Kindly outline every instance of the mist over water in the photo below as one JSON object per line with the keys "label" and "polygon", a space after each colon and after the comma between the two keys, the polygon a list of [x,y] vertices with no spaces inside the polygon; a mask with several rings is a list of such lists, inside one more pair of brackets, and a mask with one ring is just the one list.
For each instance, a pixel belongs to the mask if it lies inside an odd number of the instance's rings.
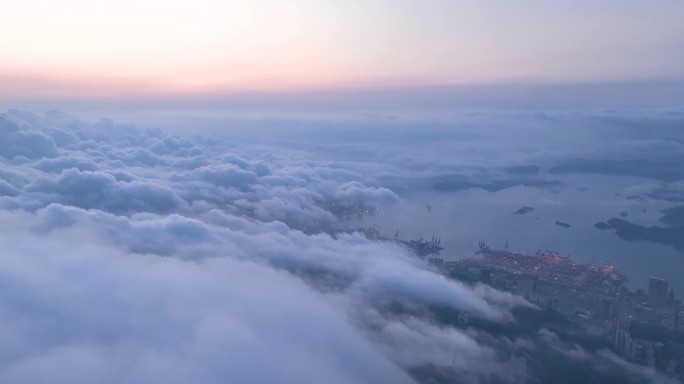
{"label": "mist over water", "polygon": [[[583,192],[581,197],[586,200],[572,201],[573,191],[546,193],[523,187],[518,187],[494,194],[480,189],[454,193],[446,196],[442,193],[430,192],[407,199],[406,205],[396,209],[381,210],[377,215],[363,220],[369,225],[378,224],[387,236],[393,235],[396,228],[402,237],[430,239],[434,235],[440,237],[445,248],[441,255],[446,259],[455,259],[475,253],[479,240],[485,240],[488,244],[501,249],[508,239],[510,249],[531,255],[538,249],[555,251],[563,255],[570,255],[577,262],[602,264],[608,262],[631,279],[628,285],[631,289],[646,288],[649,277],[660,277],[668,280],[677,293],[684,290],[680,277],[684,271],[682,263],[683,253],[668,246],[640,241],[627,242],[613,235],[611,231],[600,231],[593,225],[617,215],[630,207],[621,207],[622,204],[586,204],[597,199],[598,190]],[[636,208],[633,218],[645,223],[656,222],[657,211],[649,215]],[[522,206],[534,206],[535,210],[524,215],[513,215]],[[556,225],[555,220],[573,225],[569,229]],[[614,193],[610,188],[604,196],[608,202]],[[429,203],[433,211],[428,212],[424,205]]]}
{"label": "mist over water", "polygon": [[[680,191],[666,198],[659,197],[654,191],[670,187],[681,191],[676,173],[667,181],[662,180],[663,172],[634,176],[600,171],[552,175],[548,170],[576,159],[630,161],[655,158],[675,166],[684,156],[684,113],[678,108],[652,109],[605,109],[496,111],[492,110],[441,112],[430,115],[413,114],[359,115],[350,119],[349,114],[268,118],[245,117],[235,120],[218,113],[211,117],[196,117],[194,129],[206,128],[215,134],[249,144],[236,150],[257,157],[260,150],[292,152],[318,160],[335,162],[367,172],[376,183],[397,193],[402,201],[356,221],[356,225],[380,226],[382,234],[391,238],[398,229],[401,239],[440,237],[445,247],[442,255],[447,259],[456,259],[476,251],[479,239],[500,248],[508,240],[511,249],[531,254],[538,249],[555,251],[581,262],[611,263],[630,278],[630,289],[645,288],[649,277],[665,278],[676,291],[684,293],[684,282],[679,277],[684,271],[684,252],[667,245],[640,240],[626,241],[614,235],[614,230],[601,231],[593,225],[627,214],[626,220],[646,226],[663,226],[661,210],[678,206],[677,196],[684,199]],[[452,191],[441,191],[431,188],[436,182],[459,179],[459,187]],[[535,210],[520,216],[512,213],[525,205]],[[508,172],[513,168],[535,167],[532,173]],[[569,229],[556,225],[556,221],[570,224]],[[559,183],[535,186],[537,181]]]}
{"label": "mist over water", "polygon": [[[646,226],[663,226],[661,210],[678,206],[678,199],[658,197],[654,190],[669,188],[680,190],[677,173],[664,182],[662,172],[639,174],[637,165],[635,177],[618,172],[613,174],[597,168],[595,172],[561,174],[548,172],[553,168],[576,159],[627,161],[657,158],[676,167],[684,154],[684,136],[681,132],[684,116],[680,108],[630,109],[529,110],[513,111],[490,110],[439,112],[433,114],[395,113],[364,115],[323,113],[317,116],[245,117],[236,120],[217,112],[213,117],[197,115],[185,122],[195,130],[202,129],[249,145],[235,148],[249,156],[258,156],[260,151],[289,152],[319,160],[336,162],[368,173],[378,185],[394,190],[401,199],[399,204],[382,208],[373,215],[357,220],[356,225],[380,226],[382,234],[391,238],[397,230],[404,239],[440,237],[445,245],[444,259],[455,259],[475,252],[479,239],[495,246],[503,246],[507,239],[512,249],[528,253],[541,249],[555,251],[581,262],[611,263],[630,278],[630,289],[644,288],[649,277],[666,278],[677,292],[684,292],[684,282],[679,278],[684,270],[683,252],[668,245],[639,240],[626,241],[614,235],[614,230],[601,231],[593,225],[628,213],[626,220]],[[459,187],[452,191],[441,191],[431,188],[436,182],[459,179]],[[535,210],[520,216],[512,214],[525,205]],[[533,173],[508,172],[513,168],[533,167]],[[569,229],[556,225],[556,221],[570,224]],[[177,122],[171,125],[183,132],[184,128]]]}

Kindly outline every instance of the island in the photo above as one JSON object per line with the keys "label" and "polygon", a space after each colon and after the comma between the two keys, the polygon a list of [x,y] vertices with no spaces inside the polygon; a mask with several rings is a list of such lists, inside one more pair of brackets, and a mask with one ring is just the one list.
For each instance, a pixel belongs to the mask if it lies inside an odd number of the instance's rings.
{"label": "island", "polygon": [[612,226],[605,222],[600,222],[593,225],[597,228],[601,230],[607,230],[612,228]]}
{"label": "island", "polygon": [[514,212],[514,214],[521,215],[523,215],[530,212],[534,210],[534,208],[525,206],[526,207],[523,207]]}

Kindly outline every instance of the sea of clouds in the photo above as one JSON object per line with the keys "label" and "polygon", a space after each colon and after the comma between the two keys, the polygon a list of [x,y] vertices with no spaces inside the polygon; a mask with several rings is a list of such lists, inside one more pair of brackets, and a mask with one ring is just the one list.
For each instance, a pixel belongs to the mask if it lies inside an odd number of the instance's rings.
{"label": "sea of clouds", "polygon": [[230,376],[232,382],[303,382],[317,376],[331,383],[376,382],[411,382],[400,366],[451,358],[452,351],[461,351],[476,360],[492,354],[466,335],[412,319],[410,324],[388,318],[374,308],[391,299],[439,303],[505,322],[508,309],[522,300],[485,288],[474,290],[448,280],[395,244],[373,242],[358,233],[308,235],[290,228],[285,222],[326,221],[333,225],[338,220],[325,206],[332,199],[352,199],[374,204],[391,204],[399,199],[391,190],[365,185],[366,177],[344,168],[297,159],[252,162],[231,154],[231,144],[204,138],[166,136],[158,131],[142,131],[105,121],[92,125],[59,116],[40,117],[12,110],[0,117],[0,196],[3,255],[0,268],[0,334],[2,339],[0,376],[3,382],[219,382]]}
{"label": "sea of clouds", "polygon": [[[169,135],[160,130],[144,130],[103,120],[92,124],[55,112],[39,115],[10,109],[0,117],[0,383],[302,383],[414,383],[410,370],[422,366],[443,366],[462,373],[462,382],[479,382],[494,375],[503,382],[523,382],[528,379],[524,359],[498,353],[495,345],[525,345],[525,339],[490,342],[478,331],[441,325],[420,313],[423,306],[449,308],[472,318],[503,324],[513,322],[512,309],[531,306],[521,298],[481,285],[471,286],[449,279],[396,243],[372,241],[356,231],[330,207],[333,202],[351,201],[387,210],[402,199],[373,176],[387,171],[384,164],[365,165],[337,160],[323,160],[303,150],[271,152],[272,148],[209,136]],[[391,309],[396,303],[412,309],[399,316]],[[645,378],[656,377],[654,372],[634,369]],[[591,353],[580,350],[578,358],[593,359]],[[310,231],[314,223],[332,231]],[[254,159],[236,154],[255,153]]]}

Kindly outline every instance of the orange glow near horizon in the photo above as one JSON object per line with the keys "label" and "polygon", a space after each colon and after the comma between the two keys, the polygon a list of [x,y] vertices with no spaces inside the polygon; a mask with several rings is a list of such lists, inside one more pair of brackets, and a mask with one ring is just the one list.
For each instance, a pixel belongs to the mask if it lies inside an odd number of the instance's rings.
{"label": "orange glow near horizon", "polygon": [[217,90],[274,89],[319,86],[363,79],[363,69],[348,59],[355,56],[336,48],[344,46],[325,25],[314,25],[320,34],[308,33],[313,25],[304,23],[303,16],[282,2],[255,2],[249,5],[241,2],[198,1],[190,7],[186,2],[120,1],[107,6],[75,0],[58,3],[39,1],[23,2],[10,10],[14,17],[1,17],[6,34],[0,41],[4,56],[0,66],[0,76],[12,80],[14,91],[30,94],[39,85],[63,86],[66,93],[93,92],[104,94],[209,92]]}
{"label": "orange glow near horizon", "polygon": [[467,84],[509,81],[582,81],[665,77],[684,77],[684,53],[676,49],[684,44],[684,28],[676,16],[684,6],[664,0],[662,7],[627,5],[560,2],[553,6],[524,1],[514,7],[506,2],[488,1],[480,4],[464,1],[375,0],[372,4],[346,1],[286,0],[199,0],[191,1],[129,0],[105,1],[67,0],[9,0],[0,5],[0,79],[4,94],[28,97],[47,94],[56,97],[113,98],[134,95],[181,95],[243,91],[281,91],[382,86]]}

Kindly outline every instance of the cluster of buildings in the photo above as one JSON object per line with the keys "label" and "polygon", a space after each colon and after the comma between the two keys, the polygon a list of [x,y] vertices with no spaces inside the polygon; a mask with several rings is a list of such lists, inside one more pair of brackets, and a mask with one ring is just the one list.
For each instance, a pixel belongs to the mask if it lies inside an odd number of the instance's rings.
{"label": "cluster of buildings", "polygon": [[648,290],[638,289],[634,292],[623,290],[620,296],[616,297],[614,306],[619,309],[608,319],[595,319],[584,316],[575,315],[574,319],[584,324],[586,328],[608,339],[614,351],[628,360],[643,365],[655,368],[684,382],[684,311],[681,300],[676,298],[672,289],[668,290],[668,282],[662,279],[650,278],[648,284]]}
{"label": "cluster of buildings", "polygon": [[539,306],[554,309],[574,321],[583,325],[586,330],[602,338],[611,345],[614,352],[635,363],[651,367],[684,382],[684,308],[666,280],[650,277],[647,289],[630,290],[624,285],[629,279],[610,264],[578,263],[568,256],[563,256],[556,252],[538,250],[533,254],[528,255],[508,249],[508,244],[501,249],[494,248],[481,241],[476,256],[446,262],[439,256],[443,249],[440,238],[400,241],[398,231],[392,238],[382,236],[378,226],[367,226],[347,232],[358,231],[370,239],[381,241],[393,241],[407,247],[417,256],[443,270],[451,276],[463,281],[480,282],[520,295]]}
{"label": "cluster of buildings", "polygon": [[555,252],[538,250],[535,254],[527,255],[510,250],[507,246],[502,249],[493,248],[481,241],[476,256],[444,263],[445,270],[454,277],[468,281],[477,281],[518,294],[543,307],[553,308],[573,320],[582,324],[589,331],[609,341],[615,352],[633,362],[653,367],[670,375],[684,380],[684,309],[665,279],[650,278],[647,289],[629,290],[624,284],[628,279],[609,264],[598,265],[594,263],[576,263],[568,256],[562,256]]}
{"label": "cluster of buildings", "polygon": [[620,312],[610,319],[609,325],[604,322],[602,329],[604,334],[609,337],[615,351],[629,360],[661,370],[684,381],[684,311],[681,300],[677,299],[672,289],[668,289],[668,281],[650,277],[647,290],[639,289],[616,299],[620,302]]}
{"label": "cluster of buildings", "polygon": [[481,240],[478,256],[445,263],[446,270],[453,275],[458,275],[468,280],[478,280],[489,284],[497,288],[518,294],[539,305],[553,308],[567,314],[573,314],[578,311],[592,317],[608,319],[616,309],[613,305],[615,297],[619,296],[624,289],[623,285],[627,280],[626,276],[619,274],[611,264],[604,265],[576,263],[568,256],[562,256],[555,252],[538,250],[535,254],[527,255],[510,250],[506,247],[499,249],[488,246]]}
{"label": "cluster of buildings", "polygon": [[[365,215],[374,215],[379,209],[357,200],[347,200],[331,199],[319,202],[321,208],[325,209],[331,213],[337,220],[332,220],[324,218],[320,220],[311,220],[307,217],[283,217],[278,219],[286,224],[292,229],[301,231],[308,235],[312,235],[325,233],[334,236],[339,233],[362,232],[366,234],[368,227],[362,227],[360,228],[356,226]],[[249,219],[254,219],[258,216],[256,210],[252,207],[245,207],[243,208],[237,208],[236,214],[241,217]],[[368,237],[375,239],[384,239],[379,234],[379,228],[377,233]],[[307,206],[302,208],[308,210]]]}
{"label": "cluster of buildings", "polygon": [[332,214],[341,219],[348,221],[354,217],[361,218],[367,214],[372,214],[378,211],[378,208],[367,205],[360,201],[354,200],[332,200],[327,203],[327,208]]}
{"label": "cluster of buildings", "polygon": [[[539,250],[529,255],[510,250],[507,243],[502,249],[492,247],[481,241],[476,255],[446,262],[439,256],[443,249],[440,238],[409,240],[401,240],[397,231],[392,238],[383,236],[378,226],[367,226],[343,232],[360,232],[371,240],[393,241],[408,248],[417,256],[443,270],[451,276],[463,281],[480,282],[520,295],[539,306],[554,309],[574,321],[583,325],[586,330],[604,339],[617,354],[632,362],[654,368],[684,382],[684,307],[665,279],[649,278],[648,288],[631,291],[625,284],[629,278],[618,272],[612,264],[579,263],[556,252]],[[356,214],[367,207],[344,205],[343,212],[351,211]]]}
{"label": "cluster of buildings", "polygon": [[440,255],[441,251],[444,249],[441,245],[441,239],[433,236],[431,240],[421,239],[405,241],[400,239],[398,229],[392,238],[382,236],[379,226],[372,225],[374,226],[365,226],[358,229],[351,230],[350,232],[360,232],[368,238],[372,240],[383,241],[393,241],[406,247],[412,251],[415,255],[424,260],[439,267],[443,267],[444,261]]}
{"label": "cluster of buildings", "polygon": [[431,240],[420,239],[416,240],[411,240],[407,242],[402,242],[409,248],[419,257],[426,260],[431,263],[440,267],[443,266],[444,260],[440,256],[440,252],[444,249],[441,245],[441,239],[433,237]]}

